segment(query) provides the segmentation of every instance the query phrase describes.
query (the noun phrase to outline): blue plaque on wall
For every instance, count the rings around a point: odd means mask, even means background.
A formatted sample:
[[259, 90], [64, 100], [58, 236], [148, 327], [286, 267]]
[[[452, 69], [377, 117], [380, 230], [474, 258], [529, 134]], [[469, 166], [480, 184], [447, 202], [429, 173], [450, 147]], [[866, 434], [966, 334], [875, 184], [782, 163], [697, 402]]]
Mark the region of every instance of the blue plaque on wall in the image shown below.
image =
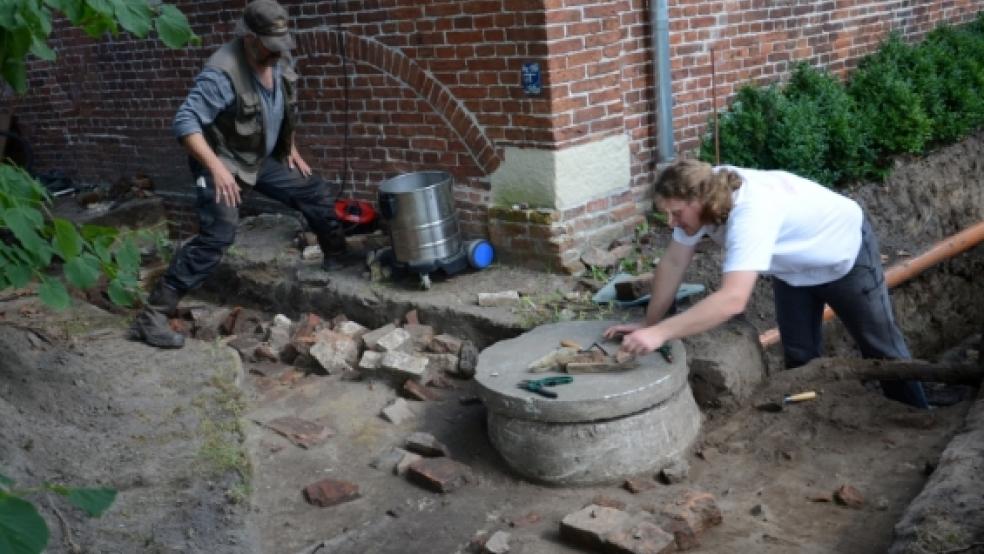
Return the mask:
[[540, 64], [537, 62], [527, 62], [522, 65], [521, 75], [521, 79], [524, 92], [528, 95], [539, 95], [542, 89], [541, 84], [541, 77]]

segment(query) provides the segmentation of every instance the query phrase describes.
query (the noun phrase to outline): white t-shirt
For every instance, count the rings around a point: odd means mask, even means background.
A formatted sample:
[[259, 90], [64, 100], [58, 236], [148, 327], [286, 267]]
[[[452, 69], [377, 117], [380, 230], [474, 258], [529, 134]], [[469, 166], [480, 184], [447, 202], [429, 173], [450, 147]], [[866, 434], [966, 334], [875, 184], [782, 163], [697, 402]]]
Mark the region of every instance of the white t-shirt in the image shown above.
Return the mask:
[[744, 182], [733, 194], [734, 205], [724, 225], [705, 225], [695, 235], [689, 236], [680, 227], [673, 230], [673, 240], [693, 247], [705, 234], [725, 249], [723, 272], [754, 271], [778, 278], [793, 286], [810, 286], [830, 282], [847, 274], [853, 266], [861, 244], [862, 210], [857, 203], [814, 182], [784, 171], [765, 171], [723, 166], [714, 170], [727, 169], [738, 174]]

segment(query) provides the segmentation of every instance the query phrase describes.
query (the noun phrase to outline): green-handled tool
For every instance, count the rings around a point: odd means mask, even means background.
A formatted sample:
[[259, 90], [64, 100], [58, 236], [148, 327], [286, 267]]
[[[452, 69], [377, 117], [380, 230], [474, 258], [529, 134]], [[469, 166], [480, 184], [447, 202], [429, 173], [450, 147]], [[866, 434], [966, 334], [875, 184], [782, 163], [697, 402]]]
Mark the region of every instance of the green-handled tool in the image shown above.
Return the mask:
[[521, 388], [548, 398], [558, 398], [558, 393], [545, 387], [554, 387], [560, 385], [569, 384], [573, 382], [574, 376], [552, 376], [544, 378], [520, 381], [517, 385]]

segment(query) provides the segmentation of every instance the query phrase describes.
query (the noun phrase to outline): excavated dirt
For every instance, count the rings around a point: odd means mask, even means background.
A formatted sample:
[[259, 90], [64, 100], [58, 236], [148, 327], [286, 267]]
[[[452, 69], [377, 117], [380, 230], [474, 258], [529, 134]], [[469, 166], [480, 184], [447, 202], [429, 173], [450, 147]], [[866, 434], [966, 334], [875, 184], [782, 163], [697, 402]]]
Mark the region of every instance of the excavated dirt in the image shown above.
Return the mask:
[[[713, 493], [724, 521], [701, 536], [700, 552], [769, 552], [865, 553], [886, 551], [906, 506], [922, 488], [948, 441], [961, 426], [975, 390], [946, 388], [954, 404], [923, 412], [889, 401], [859, 382], [818, 384], [819, 399], [769, 414], [749, 407], [726, 413], [707, 411], [702, 436], [688, 460], [689, 474], [681, 484], [659, 485], [651, 474], [638, 476], [656, 487], [634, 495], [617, 485], [582, 488], [550, 488], [527, 483], [509, 472], [486, 439], [484, 407], [473, 402], [473, 382], [453, 379], [437, 400], [412, 403], [416, 418], [396, 426], [378, 415], [398, 394], [387, 382], [293, 373], [288, 365], [242, 361], [224, 342], [191, 340], [183, 351], [159, 351], [125, 339], [126, 317], [79, 305], [63, 315], [50, 313], [29, 292], [0, 300], [0, 468], [24, 487], [46, 480], [75, 485], [106, 485], [121, 490], [118, 500], [102, 519], [89, 520], [56, 498], [32, 495], [53, 533], [49, 552], [143, 552], [329, 552], [346, 553], [467, 552], [472, 538], [500, 530], [510, 532], [510, 553], [580, 552], [559, 540], [559, 519], [598, 499], [629, 511], [658, 510], [686, 488]], [[984, 218], [984, 137], [980, 135], [919, 160], [903, 160], [888, 183], [851, 191], [866, 205], [890, 262], [922, 250], [952, 232]], [[917, 357], [978, 362], [977, 336], [984, 314], [979, 299], [984, 252], [978, 247], [897, 289], [893, 295], [902, 325]], [[471, 467], [472, 482], [449, 494], [433, 493], [369, 464], [416, 431], [427, 431], [448, 446], [452, 458]], [[324, 443], [301, 449], [261, 424], [284, 415], [324, 423], [333, 433]], [[306, 503], [300, 489], [325, 477], [358, 484], [358, 500], [321, 509]], [[720, 256], [710, 249], [700, 255], [687, 280], [716, 286]], [[468, 274], [437, 282], [427, 295], [461, 299], [476, 292]], [[761, 330], [772, 326], [771, 293], [763, 282], [746, 316]], [[865, 497], [858, 510], [833, 503], [832, 492], [842, 485], [852, 485]], [[849, 351], [849, 343], [834, 325], [828, 334], [832, 352]], [[462, 328], [456, 319], [421, 321], [453, 335]], [[491, 277], [483, 274], [481, 287], [525, 289]], [[413, 299], [395, 309], [376, 298], [359, 310], [403, 310]], [[576, 283], [551, 277], [550, 289]], [[748, 405], [775, 399], [757, 396]]]

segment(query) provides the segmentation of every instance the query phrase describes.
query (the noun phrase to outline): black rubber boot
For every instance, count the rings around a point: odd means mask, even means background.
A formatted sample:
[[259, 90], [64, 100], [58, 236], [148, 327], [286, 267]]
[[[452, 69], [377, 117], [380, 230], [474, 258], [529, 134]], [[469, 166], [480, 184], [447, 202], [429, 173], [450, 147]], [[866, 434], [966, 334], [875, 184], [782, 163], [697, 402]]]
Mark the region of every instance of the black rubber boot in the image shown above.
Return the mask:
[[322, 268], [326, 271], [334, 271], [343, 267], [340, 261], [341, 256], [346, 252], [346, 243], [344, 234], [340, 228], [328, 234], [318, 235], [318, 242], [323, 254]]
[[154, 347], [175, 349], [183, 347], [185, 339], [183, 335], [172, 330], [169, 324], [169, 317], [174, 315], [179, 301], [182, 295], [177, 291], [168, 287], [162, 283], [158, 283], [143, 309], [136, 317], [130, 329], [131, 337], [137, 340], [141, 340]]

